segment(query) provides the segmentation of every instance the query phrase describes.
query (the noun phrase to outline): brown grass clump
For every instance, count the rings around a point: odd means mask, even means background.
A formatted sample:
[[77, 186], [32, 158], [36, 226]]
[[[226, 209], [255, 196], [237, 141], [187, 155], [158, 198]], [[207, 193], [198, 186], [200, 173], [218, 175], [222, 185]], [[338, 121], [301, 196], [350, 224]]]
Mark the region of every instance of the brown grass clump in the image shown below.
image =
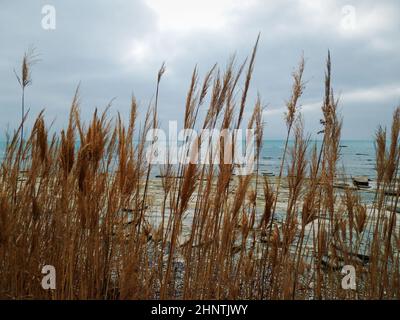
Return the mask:
[[[158, 110], [162, 100], [162, 79], [165, 69], [164, 63], [157, 74], [155, 101], [148, 107], [142, 127], [137, 125], [138, 109], [136, 99], [132, 96], [129, 121], [126, 126], [121, 117], [109, 118], [109, 107], [100, 115], [96, 110], [89, 124], [83, 123], [80, 116], [79, 88], [73, 97], [68, 124], [63, 131], [50, 136], [43, 111], [39, 114], [26, 140], [22, 140], [23, 126], [9, 139], [0, 172], [0, 298], [11, 299], [340, 299], [400, 298], [399, 263], [400, 236], [397, 221], [400, 118], [400, 107], [395, 110], [389, 142], [385, 128], [379, 128], [376, 135], [376, 160], [377, 184], [374, 204], [364, 203], [359, 191], [346, 187], [342, 190], [335, 188], [339, 175], [340, 138], [342, 122], [331, 85], [331, 61], [329, 53], [325, 78], [325, 94], [322, 110], [323, 139], [321, 147], [311, 143], [305, 128], [298, 104], [306, 85], [303, 80], [305, 64], [302, 57], [298, 68], [293, 74], [293, 85], [285, 116], [287, 134], [278, 178], [261, 177], [258, 166], [263, 142], [263, 109], [260, 96], [250, 110], [247, 102], [259, 37], [248, 60], [238, 66], [232, 57], [224, 71], [213, 65], [201, 82], [198, 69], [194, 69], [186, 98], [183, 128], [225, 129], [246, 128], [255, 130], [255, 172], [244, 176], [235, 176], [235, 164], [221, 162], [200, 164], [195, 161], [199, 148], [211, 146], [211, 139], [196, 138], [185, 154], [192, 161], [175, 166], [168, 161], [160, 169], [160, 178], [152, 178], [151, 171], [157, 169], [146, 160], [147, 137], [151, 129], [158, 129]], [[22, 73], [18, 80], [22, 88], [22, 108], [24, 108], [24, 90], [31, 83], [30, 68], [35, 58], [28, 53], [23, 59]], [[343, 265], [353, 265], [357, 273], [357, 289], [348, 291], [341, 287]], [[44, 290], [41, 286], [43, 265], [54, 265], [56, 272], [56, 290]], [[211, 158], [223, 160], [227, 151], [235, 149], [237, 136], [228, 134], [218, 140], [223, 148], [211, 154]], [[22, 124], [26, 116], [23, 109]]]

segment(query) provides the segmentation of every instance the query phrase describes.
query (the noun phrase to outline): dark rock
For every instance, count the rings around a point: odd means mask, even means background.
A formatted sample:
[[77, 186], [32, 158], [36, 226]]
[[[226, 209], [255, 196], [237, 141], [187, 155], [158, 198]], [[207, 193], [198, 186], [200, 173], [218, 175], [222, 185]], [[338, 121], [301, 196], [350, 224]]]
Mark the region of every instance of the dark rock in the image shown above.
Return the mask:
[[353, 182], [354, 185], [358, 187], [368, 187], [369, 185], [369, 180], [367, 176], [357, 176], [352, 178]]
[[271, 172], [262, 172], [262, 175], [265, 176], [275, 176], [275, 174]]
[[184, 177], [182, 176], [173, 176], [159, 175], [154, 176], [157, 178], [176, 178], [181, 179]]
[[370, 262], [370, 257], [367, 255], [357, 252], [350, 252], [334, 244], [333, 246], [335, 249], [337, 259], [343, 262], [344, 262], [344, 257], [346, 256], [350, 257], [350, 256], [354, 258], [356, 262], [365, 266], [367, 264]]
[[349, 184], [345, 183], [334, 183], [334, 188], [344, 189], [348, 189], [350, 186]]
[[385, 195], [392, 196], [396, 196], [400, 193], [398, 193], [400, 190], [392, 189], [388, 189], [384, 191], [385, 193]]
[[398, 205], [397, 207], [391, 206], [386, 206], [386, 210], [391, 211], [389, 212], [393, 212], [400, 213], [400, 208]]
[[326, 270], [336, 271], [340, 271], [343, 268], [344, 264], [343, 262], [330, 256], [325, 255], [325, 256], [322, 257], [321, 262], [321, 266]]

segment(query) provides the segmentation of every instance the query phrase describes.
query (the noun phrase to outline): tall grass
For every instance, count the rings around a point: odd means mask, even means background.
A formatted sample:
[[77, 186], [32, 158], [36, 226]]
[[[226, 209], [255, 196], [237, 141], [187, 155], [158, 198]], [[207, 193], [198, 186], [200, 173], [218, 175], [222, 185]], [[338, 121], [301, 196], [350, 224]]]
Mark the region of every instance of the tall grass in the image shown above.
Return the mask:
[[[346, 186], [344, 190], [335, 187], [339, 179], [340, 137], [342, 122], [331, 85], [331, 61], [328, 55], [323, 107], [323, 143], [319, 151], [305, 131], [299, 104], [304, 88], [303, 74], [305, 66], [303, 57], [293, 76], [292, 94], [287, 104], [285, 119], [287, 134], [279, 175], [275, 177], [261, 177], [257, 168], [252, 175], [236, 176], [233, 164], [225, 163], [203, 165], [194, 161], [174, 167], [168, 161], [161, 169], [160, 178], [151, 178], [152, 165], [146, 161], [146, 138], [150, 130], [158, 127], [158, 110], [162, 100], [162, 78], [165, 68], [163, 64], [157, 75], [155, 102], [148, 107], [142, 127], [137, 125], [138, 109], [136, 99], [132, 96], [130, 118], [126, 126], [120, 115], [109, 119], [109, 107], [100, 115], [96, 110], [88, 125], [81, 122], [79, 88], [72, 101], [68, 125], [62, 132], [50, 135], [43, 112], [39, 114], [26, 140], [22, 141], [24, 116], [20, 129], [8, 142], [0, 173], [0, 297], [11, 299], [267, 299], [357, 299], [400, 298], [399, 263], [400, 236], [397, 222], [400, 108], [394, 112], [390, 140], [386, 136], [386, 129], [379, 128], [376, 135], [376, 157], [377, 185], [374, 204], [370, 205], [362, 202], [358, 191]], [[263, 108], [259, 97], [251, 108], [247, 98], [256, 59], [258, 38], [249, 60], [238, 66], [233, 58], [223, 71], [215, 65], [200, 82], [197, 67], [193, 72], [184, 110], [184, 128], [222, 129], [249, 128], [256, 132], [256, 164], [260, 156], [263, 133]], [[344, 290], [341, 286], [343, 265], [354, 265], [357, 273], [357, 290]], [[56, 270], [56, 290], [44, 290], [41, 286], [41, 267], [52, 264]], [[31, 77], [27, 70], [20, 80], [23, 92]], [[237, 137], [233, 136], [225, 148], [233, 148]], [[187, 155], [192, 156], [197, 152], [195, 143]], [[212, 143], [197, 138], [197, 145]], [[214, 158], [223, 158], [223, 148]], [[26, 55], [23, 65], [30, 66]]]

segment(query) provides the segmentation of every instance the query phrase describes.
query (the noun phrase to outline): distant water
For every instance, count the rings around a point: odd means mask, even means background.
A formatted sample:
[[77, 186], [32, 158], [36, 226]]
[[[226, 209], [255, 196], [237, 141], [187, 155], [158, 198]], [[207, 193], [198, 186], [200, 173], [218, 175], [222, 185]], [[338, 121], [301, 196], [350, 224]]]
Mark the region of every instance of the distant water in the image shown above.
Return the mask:
[[[342, 140], [340, 144], [340, 156], [337, 169], [341, 174], [344, 167], [345, 175], [352, 176], [365, 175], [372, 179], [375, 179], [375, 156], [374, 141]], [[272, 173], [276, 175], [279, 174], [280, 165], [284, 149], [284, 140], [265, 140], [263, 143], [263, 147], [260, 162], [260, 170], [263, 172]], [[318, 150], [321, 148], [321, 140], [316, 142]], [[311, 153], [313, 146], [313, 141], [310, 145], [309, 150]], [[289, 148], [293, 143], [294, 142], [289, 142]], [[290, 159], [287, 155], [286, 162]]]
[[[375, 179], [375, 150], [373, 141], [341, 140], [340, 157], [338, 167], [339, 173], [344, 168], [346, 174], [349, 176], [365, 175], [372, 179]], [[279, 170], [284, 147], [284, 140], [264, 140], [260, 161], [260, 172], [264, 173], [279, 174]], [[6, 141], [0, 141], [0, 154], [2, 159], [4, 155], [6, 145]], [[317, 145], [318, 149], [322, 144], [318, 140]], [[289, 148], [293, 143], [289, 142]], [[311, 152], [312, 143], [309, 148]], [[290, 160], [290, 157], [285, 158]]]
[[4, 157], [5, 150], [6, 146], [6, 142], [4, 141], [0, 141], [0, 159], [3, 159]]

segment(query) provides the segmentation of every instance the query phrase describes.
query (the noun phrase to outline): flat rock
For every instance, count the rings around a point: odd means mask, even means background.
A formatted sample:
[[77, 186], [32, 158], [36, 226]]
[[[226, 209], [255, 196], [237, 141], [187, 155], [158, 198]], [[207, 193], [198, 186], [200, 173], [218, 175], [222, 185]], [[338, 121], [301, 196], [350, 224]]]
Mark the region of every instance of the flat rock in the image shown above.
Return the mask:
[[342, 189], [352, 189], [350, 190], [357, 189], [356, 187], [350, 185], [347, 183], [334, 183], [333, 187], [335, 188]]
[[385, 193], [385, 195], [393, 196], [397, 196], [398, 195], [400, 190], [392, 189], [388, 189], [384, 191]]
[[353, 182], [354, 185], [360, 187], [368, 187], [369, 185], [369, 180], [367, 176], [356, 176], [352, 178]]

